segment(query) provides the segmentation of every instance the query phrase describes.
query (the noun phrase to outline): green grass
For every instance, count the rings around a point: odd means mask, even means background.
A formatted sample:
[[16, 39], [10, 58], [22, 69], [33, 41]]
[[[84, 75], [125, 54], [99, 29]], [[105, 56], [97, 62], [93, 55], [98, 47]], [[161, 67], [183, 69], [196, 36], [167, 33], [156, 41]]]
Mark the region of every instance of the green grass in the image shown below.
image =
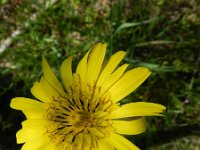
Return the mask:
[[[0, 138], [0, 149], [18, 149], [15, 140], [15, 133], [20, 127], [20, 122], [24, 119], [23, 115], [9, 108], [9, 102], [12, 97], [21, 96], [32, 97], [29, 90], [35, 81], [39, 79], [42, 74], [41, 65], [41, 59], [44, 54], [57, 74], [61, 63], [67, 56], [74, 55], [73, 69], [80, 59], [93, 43], [100, 41], [108, 43], [108, 49], [107, 57], [119, 50], [123, 50], [128, 53], [124, 61], [130, 64], [130, 68], [141, 66], [149, 67], [153, 72], [149, 79], [136, 91], [128, 97], [122, 102], [139, 101], [144, 101], [161, 103], [167, 107], [164, 118], [148, 118], [149, 127], [147, 132], [139, 136], [129, 137], [144, 149], [163, 149], [182, 150], [194, 149], [200, 146], [197, 129], [200, 127], [200, 76], [199, 72], [200, 58], [200, 13], [199, 9], [200, 5], [197, 0], [192, 1], [188, 0], [154, 0], [150, 1], [140, 0], [131, 1], [133, 0], [105, 1], [100, 1], [62, 0], [54, 4], [46, 9], [43, 3], [36, 1], [30, 1], [21, 0], [17, 1], [2, 1], [0, 7], [1, 11], [0, 32], [0, 42], [9, 38], [12, 32], [21, 26], [21, 34], [13, 38], [12, 42], [0, 55], [0, 132], [4, 134]], [[30, 16], [35, 13], [37, 14], [36, 19], [31, 21]], [[23, 27], [25, 22], [29, 22], [29, 27]], [[186, 130], [182, 130], [184, 126]]]
[[197, 136], [191, 135], [193, 136], [188, 136], [177, 139], [172, 142], [171, 142], [161, 145], [150, 148], [149, 150], [170, 150], [168, 149], [173, 150], [199, 150], [200, 140], [199, 136]]

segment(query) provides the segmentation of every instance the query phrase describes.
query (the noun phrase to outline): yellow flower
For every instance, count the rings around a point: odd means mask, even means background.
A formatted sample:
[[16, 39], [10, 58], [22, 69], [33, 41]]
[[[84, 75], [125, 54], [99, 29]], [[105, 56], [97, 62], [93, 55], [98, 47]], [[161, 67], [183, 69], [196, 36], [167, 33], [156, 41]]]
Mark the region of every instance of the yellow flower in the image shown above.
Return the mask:
[[98, 43], [89, 50], [79, 63], [74, 73], [72, 73], [71, 65], [72, 57], [67, 58], [61, 65], [61, 77], [63, 82], [64, 88], [58, 80], [44, 57], [42, 61], [43, 73], [44, 74], [39, 82], [36, 81], [31, 90], [32, 93], [36, 98], [38, 100], [21, 97], [13, 98], [10, 104], [12, 108], [22, 111], [28, 119], [22, 122], [22, 129], [17, 132], [17, 143], [24, 143], [21, 150], [137, 150], [140, 149], [121, 135], [132, 135], [139, 134], [145, 131], [146, 127], [144, 116], [162, 116], [161, 112], [165, 111], [165, 107], [159, 104], [142, 102], [129, 103], [120, 106], [119, 101], [128, 95], [144, 82], [151, 73], [147, 68], [139, 67], [125, 72], [128, 64], [117, 67], [121, 61], [125, 56], [125, 52], [121, 51], [116, 53], [105, 63], [104, 59], [106, 51], [106, 44]]

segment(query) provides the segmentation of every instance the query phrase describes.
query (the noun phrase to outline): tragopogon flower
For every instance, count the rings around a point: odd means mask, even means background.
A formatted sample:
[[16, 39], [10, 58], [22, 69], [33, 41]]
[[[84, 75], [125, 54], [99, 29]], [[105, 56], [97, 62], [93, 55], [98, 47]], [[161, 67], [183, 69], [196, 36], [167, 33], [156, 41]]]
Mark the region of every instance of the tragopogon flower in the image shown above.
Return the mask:
[[17, 132], [17, 143], [24, 143], [21, 150], [139, 150], [135, 145], [121, 135], [132, 135], [139, 134], [145, 131], [146, 127], [144, 116], [160, 116], [165, 107], [159, 104], [142, 102], [129, 103], [120, 106], [119, 101], [128, 95], [140, 85], [144, 82], [151, 72], [146, 68], [140, 67], [127, 71], [125, 71], [128, 65], [126, 64], [118, 67], [119, 64], [125, 56], [125, 52], [121, 51], [115, 53], [106, 63], [104, 60], [106, 49], [106, 44], [98, 43], [89, 50], [79, 63], [74, 73], [72, 73], [71, 65], [72, 57], [67, 58], [61, 65], [61, 76], [64, 86], [60, 83], [51, 69], [44, 57], [42, 61], [43, 75], [40, 81], [35, 83], [31, 89], [31, 91], [37, 100], [21, 97], [13, 98], [11, 102], [11, 107], [15, 109], [20, 110], [24, 113], [27, 119], [22, 124], [22, 129]]

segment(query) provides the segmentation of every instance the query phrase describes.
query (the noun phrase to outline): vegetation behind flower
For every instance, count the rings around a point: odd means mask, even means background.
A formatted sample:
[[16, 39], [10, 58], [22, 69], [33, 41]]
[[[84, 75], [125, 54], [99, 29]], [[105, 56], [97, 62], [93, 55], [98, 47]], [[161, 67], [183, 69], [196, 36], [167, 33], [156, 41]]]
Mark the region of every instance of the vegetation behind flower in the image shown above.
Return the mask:
[[[20, 123], [24, 118], [12, 112], [9, 107], [10, 98], [22, 95], [27, 97], [31, 96], [29, 90], [32, 85], [41, 75], [41, 56], [43, 52], [46, 55], [50, 64], [57, 64], [53, 67], [57, 68], [66, 57], [75, 53], [74, 65], [76, 65], [85, 52], [93, 44], [98, 41], [102, 41], [107, 42], [109, 46], [109, 55], [113, 54], [116, 50], [126, 50], [128, 54], [125, 61], [129, 63], [131, 67], [142, 66], [149, 67], [153, 72], [149, 80], [122, 103], [130, 102], [131, 100], [138, 101], [152, 101], [160, 103], [168, 107], [167, 114], [164, 120], [154, 118], [150, 120], [150, 127], [147, 132], [139, 137], [130, 137], [139, 147], [149, 149], [149, 146], [155, 149], [156, 145], [162, 145], [157, 149], [168, 149], [174, 147], [178, 147], [182, 149], [194, 149], [193, 145], [198, 145], [199, 139], [194, 137], [198, 136], [199, 123], [199, 107], [200, 89], [198, 85], [200, 81], [198, 69], [200, 59], [199, 52], [200, 46], [199, 41], [200, 37], [199, 28], [199, 13], [197, 1], [162, 1], [147, 2], [143, 1], [128, 1], [125, 3], [122, 1], [114, 1], [112, 4], [105, 0], [105, 4], [100, 1], [94, 2], [76, 0], [72, 2], [62, 1], [56, 3], [43, 12], [43, 5], [35, 2], [31, 5], [22, 0], [18, 3], [8, 2], [0, 6], [4, 13], [1, 14], [3, 21], [0, 28], [0, 39], [2, 40], [10, 36], [11, 32], [28, 20], [30, 15], [37, 11], [41, 11], [36, 20], [30, 23], [29, 27], [23, 29], [22, 33], [14, 39], [12, 43], [0, 56], [1, 61], [0, 66], [1, 85], [0, 106], [0, 130], [3, 136], [0, 137], [0, 149], [13, 149], [16, 147], [15, 140], [15, 133], [20, 127]], [[192, 141], [191, 147], [187, 142]], [[16, 119], [16, 123], [11, 121]], [[6, 141], [1, 139], [8, 139]]]

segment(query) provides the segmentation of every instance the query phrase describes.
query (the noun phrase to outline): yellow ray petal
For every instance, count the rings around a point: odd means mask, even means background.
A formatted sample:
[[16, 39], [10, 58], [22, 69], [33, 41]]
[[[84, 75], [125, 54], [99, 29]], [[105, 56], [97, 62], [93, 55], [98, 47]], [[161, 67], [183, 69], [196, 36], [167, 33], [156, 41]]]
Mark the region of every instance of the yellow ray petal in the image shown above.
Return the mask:
[[112, 145], [118, 150], [141, 150], [131, 142], [122, 136], [116, 133], [111, 133], [110, 136], [107, 141]]
[[93, 140], [90, 134], [83, 134], [84, 138], [83, 136], [83, 144], [84, 150], [91, 149], [92, 145], [92, 140]]
[[87, 73], [87, 79], [88, 83], [95, 83], [98, 77], [101, 70], [101, 67], [105, 56], [106, 50], [106, 44], [99, 43], [97, 44], [93, 47], [92, 48], [90, 53], [89, 54], [88, 58]]
[[111, 125], [117, 130], [114, 132], [120, 133], [118, 134], [133, 135], [139, 134], [145, 131], [146, 129], [146, 122], [144, 117], [142, 117], [134, 120], [127, 121], [123, 120], [113, 120], [113, 124]]
[[111, 118], [115, 119], [120, 118], [128, 117], [141, 116], [163, 116], [159, 113], [162, 113], [166, 108], [162, 105], [153, 103], [141, 102], [137, 102], [135, 103], [131, 103], [125, 104], [120, 107], [111, 113]]
[[68, 89], [72, 84], [72, 71], [71, 67], [72, 61], [72, 57], [68, 57], [66, 60], [65, 59], [61, 65], [61, 76], [66, 89]]
[[111, 98], [114, 102], [118, 102], [119, 101], [126, 96], [136, 89], [136, 88], [142, 84], [151, 73], [147, 68], [141, 67], [139, 67], [128, 71], [122, 76], [120, 80], [109, 89], [110, 95], [111, 93]]
[[42, 101], [43, 102], [50, 102], [51, 98], [50, 94], [51, 96], [51, 94], [46, 93], [44, 88], [42, 88], [41, 83], [40, 83], [36, 81], [31, 89], [31, 93], [35, 96], [34, 97]]
[[82, 133], [81, 133], [77, 135], [74, 141], [74, 145], [75, 149], [80, 150], [82, 149], [83, 145], [83, 137]]
[[11, 108], [13, 108], [19, 110], [30, 110], [28, 109], [33, 110], [37, 110], [44, 109], [44, 107], [45, 105], [41, 102], [28, 98], [22, 97], [17, 97], [12, 99], [10, 104]]
[[52, 143], [50, 143], [45, 146], [43, 146], [41, 150], [57, 150], [62, 149], [58, 146], [60, 145], [56, 145]]
[[86, 76], [87, 68], [88, 56], [90, 52], [90, 49], [84, 56], [81, 60], [77, 66], [76, 70], [76, 74], [79, 74], [82, 81], [82, 82], [86, 83]]
[[59, 93], [62, 95], [64, 95], [65, 92], [64, 91], [62, 86], [51, 69], [48, 63], [45, 58], [46, 57], [43, 57], [42, 62], [43, 73], [45, 78], [49, 83], [52, 87], [54, 87], [57, 91]]
[[110, 60], [108, 62], [102, 71], [98, 80], [97, 85], [98, 85], [100, 86], [103, 81], [114, 71], [117, 66], [125, 56], [126, 54], [126, 52], [122, 51], [120, 51], [111, 56]]
[[115, 149], [111, 144], [110, 146], [109, 142], [105, 141], [107, 140], [102, 139], [100, 140], [99, 141], [99, 145], [98, 150], [115, 150]]
[[40, 84], [42, 88], [45, 92], [47, 94], [48, 94], [51, 99], [53, 98], [51, 97], [56, 97], [65, 96], [66, 94], [67, 93], [62, 93], [62, 96], [56, 89], [56, 88], [51, 85], [46, 79], [47, 78], [42, 77], [40, 81]]
[[106, 91], [114, 84], [116, 83], [114, 82], [117, 82], [123, 74], [126, 69], [128, 66], [128, 64], [125, 64], [121, 66], [116, 70], [109, 76], [105, 79], [101, 86], [102, 86], [102, 93]]
[[23, 111], [27, 118], [33, 119], [36, 118], [42, 118], [47, 108], [47, 106], [40, 102], [32, 99], [21, 97], [16, 97], [11, 100], [10, 106], [11, 108]]
[[38, 126], [34, 127], [30, 126], [31, 127], [26, 128], [28, 127], [25, 127], [18, 131], [16, 135], [17, 139], [17, 143], [24, 143], [31, 140], [42, 137], [46, 131], [46, 128], [43, 126]]
[[48, 136], [42, 136], [42, 137], [34, 139], [34, 140], [26, 142], [22, 147], [21, 150], [39, 150], [40, 149], [41, 150], [45, 147], [50, 144], [50, 138], [49, 140]]
[[39, 128], [46, 128], [48, 126], [49, 128], [49, 124], [53, 123], [52, 122], [48, 120], [44, 119], [29, 119], [22, 122], [22, 128], [30, 128], [34, 129]]

